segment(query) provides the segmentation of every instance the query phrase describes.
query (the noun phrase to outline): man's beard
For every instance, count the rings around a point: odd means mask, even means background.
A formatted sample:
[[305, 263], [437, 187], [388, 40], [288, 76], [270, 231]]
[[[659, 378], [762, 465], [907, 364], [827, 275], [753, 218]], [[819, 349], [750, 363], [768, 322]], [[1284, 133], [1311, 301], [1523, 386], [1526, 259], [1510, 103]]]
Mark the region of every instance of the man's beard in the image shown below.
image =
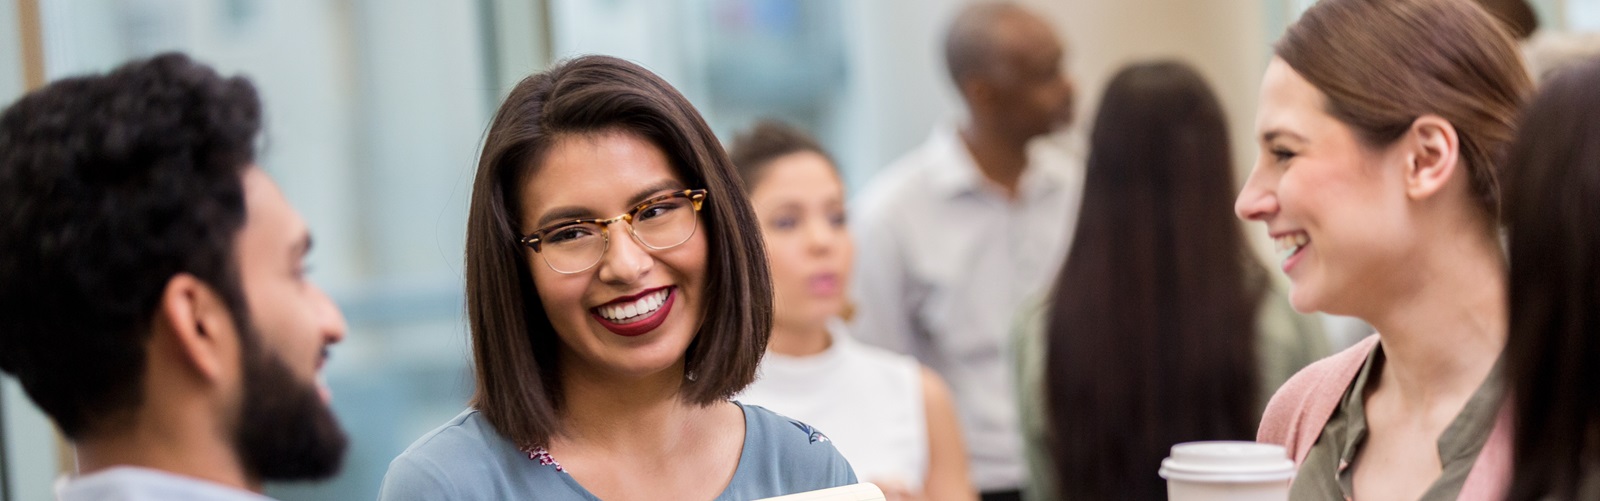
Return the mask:
[[339, 471], [349, 440], [314, 385], [299, 381], [281, 357], [271, 353], [265, 348], [260, 332], [241, 332], [254, 338], [243, 342], [242, 359], [244, 393], [234, 432], [235, 447], [245, 469], [261, 480], [317, 480], [329, 478]]

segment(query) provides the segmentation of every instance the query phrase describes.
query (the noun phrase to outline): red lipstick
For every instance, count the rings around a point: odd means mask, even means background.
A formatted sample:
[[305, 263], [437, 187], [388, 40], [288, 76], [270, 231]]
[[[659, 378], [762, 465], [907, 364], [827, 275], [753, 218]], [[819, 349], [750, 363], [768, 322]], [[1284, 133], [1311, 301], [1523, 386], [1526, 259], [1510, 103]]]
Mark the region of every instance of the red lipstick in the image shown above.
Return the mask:
[[[625, 324], [617, 323], [605, 318], [598, 313], [597, 308], [590, 311], [591, 317], [602, 326], [615, 334], [627, 337], [636, 337], [650, 332], [664, 323], [674, 304], [677, 294], [675, 286], [669, 292], [661, 307], [644, 318]], [[631, 301], [656, 291], [647, 291], [629, 298], [622, 298], [612, 302]]]

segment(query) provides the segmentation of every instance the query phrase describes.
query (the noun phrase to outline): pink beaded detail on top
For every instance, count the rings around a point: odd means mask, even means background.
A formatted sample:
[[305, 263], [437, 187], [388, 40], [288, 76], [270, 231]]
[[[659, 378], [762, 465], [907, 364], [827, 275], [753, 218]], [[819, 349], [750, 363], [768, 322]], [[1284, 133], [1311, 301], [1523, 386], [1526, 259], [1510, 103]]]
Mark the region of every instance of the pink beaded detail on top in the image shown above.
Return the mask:
[[564, 468], [552, 457], [544, 447], [537, 447], [531, 450], [527, 450], [530, 460], [537, 460], [541, 465], [550, 466], [554, 466], [557, 472], [565, 472]]

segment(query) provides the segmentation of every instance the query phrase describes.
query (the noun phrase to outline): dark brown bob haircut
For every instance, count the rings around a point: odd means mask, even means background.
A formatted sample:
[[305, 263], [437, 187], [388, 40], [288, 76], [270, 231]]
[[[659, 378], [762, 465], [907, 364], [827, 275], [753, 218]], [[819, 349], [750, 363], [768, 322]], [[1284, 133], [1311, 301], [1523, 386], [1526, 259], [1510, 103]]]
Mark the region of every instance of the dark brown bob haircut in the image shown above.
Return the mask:
[[565, 61], [521, 81], [510, 93], [492, 120], [480, 158], [469, 209], [466, 244], [466, 300], [477, 386], [472, 404], [505, 437], [522, 447], [544, 446], [558, 430], [563, 398], [560, 377], [559, 339], [543, 307], [531, 277], [531, 251], [518, 243], [522, 185], [531, 179], [548, 150], [562, 138], [614, 131], [637, 135], [662, 149], [676, 172], [689, 186], [708, 190], [708, 202], [700, 213], [708, 243], [707, 302], [699, 332], [686, 353], [686, 367], [694, 376], [684, 380], [680, 397], [702, 406], [729, 399], [751, 382], [770, 335], [773, 294], [759, 226], [733, 166], [713, 133], [691, 103], [660, 77], [633, 63], [607, 56], [587, 56]]
[[1354, 129], [1368, 147], [1393, 145], [1421, 115], [1434, 114], [1450, 122], [1459, 136], [1460, 158], [1470, 176], [1471, 193], [1491, 221], [1500, 219], [1501, 164], [1515, 133], [1515, 122], [1533, 86], [1514, 41], [1499, 22], [1474, 3], [1461, 0], [1323, 0], [1310, 7], [1275, 46], [1275, 54], [1327, 97], [1326, 112]]

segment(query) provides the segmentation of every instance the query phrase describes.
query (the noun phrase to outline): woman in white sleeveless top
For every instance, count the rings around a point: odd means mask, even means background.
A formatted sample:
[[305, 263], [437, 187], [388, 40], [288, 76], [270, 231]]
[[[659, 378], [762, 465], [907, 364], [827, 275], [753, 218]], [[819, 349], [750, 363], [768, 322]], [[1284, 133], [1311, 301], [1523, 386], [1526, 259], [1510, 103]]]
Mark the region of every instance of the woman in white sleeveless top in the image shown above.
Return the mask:
[[970, 500], [977, 498], [969, 476], [955, 409], [945, 383], [913, 358], [857, 342], [849, 336], [839, 318], [849, 310], [846, 294], [854, 249], [845, 225], [843, 185], [828, 155], [806, 134], [776, 122], [764, 122], [738, 137], [729, 151], [760, 220], [776, 294], [772, 335], [756, 381], [737, 398], [743, 403], [759, 405], [807, 423], [826, 435], [851, 464], [860, 480], [877, 484], [891, 499]]

